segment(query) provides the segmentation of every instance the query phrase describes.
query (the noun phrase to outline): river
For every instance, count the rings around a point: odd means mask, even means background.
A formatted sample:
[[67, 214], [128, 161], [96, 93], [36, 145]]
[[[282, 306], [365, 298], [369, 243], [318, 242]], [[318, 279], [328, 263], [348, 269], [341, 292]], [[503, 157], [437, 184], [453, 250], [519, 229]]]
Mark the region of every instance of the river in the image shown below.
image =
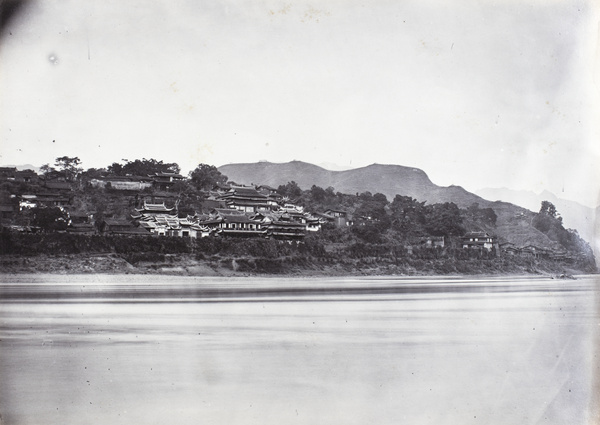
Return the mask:
[[244, 424], [342, 424], [346, 425], [387, 424], [599, 424], [598, 406], [600, 367], [599, 345], [600, 317], [598, 277], [589, 276], [571, 280], [540, 278], [204, 278], [165, 276], [113, 276], [1, 275], [0, 280], [0, 424]]

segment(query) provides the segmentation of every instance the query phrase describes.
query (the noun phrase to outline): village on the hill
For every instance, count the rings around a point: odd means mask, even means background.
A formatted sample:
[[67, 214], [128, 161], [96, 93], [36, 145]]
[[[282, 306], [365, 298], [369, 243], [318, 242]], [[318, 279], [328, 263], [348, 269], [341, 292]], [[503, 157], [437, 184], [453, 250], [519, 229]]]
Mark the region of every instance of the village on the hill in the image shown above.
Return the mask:
[[384, 245], [391, 241], [402, 246], [407, 256], [417, 250], [459, 248], [486, 254], [486, 258], [508, 256], [549, 260], [569, 264], [594, 262], [590, 247], [572, 231], [563, 228], [558, 214], [551, 203], [543, 204], [541, 211], [523, 218], [554, 239], [551, 246], [540, 246], [532, 243], [519, 245], [495, 234], [496, 214], [492, 208], [479, 208], [476, 204], [464, 210], [451, 203], [429, 205], [399, 194], [391, 202], [381, 193], [344, 194], [314, 186], [305, 192], [292, 181], [275, 188], [264, 185], [244, 185], [231, 182], [213, 166], [201, 164], [187, 177], [181, 174], [178, 165], [145, 159], [113, 164], [105, 169], [81, 170], [79, 158], [62, 157], [56, 159], [56, 167], [44, 166], [39, 174], [32, 170], [19, 171], [14, 167], [0, 167], [0, 214], [3, 231], [17, 233], [37, 233], [58, 232], [72, 234], [135, 237], [146, 236], [195, 239], [216, 237], [236, 239], [261, 238], [301, 243], [310, 235], [322, 235], [330, 250], [342, 247], [356, 254], [357, 247]]
[[[18, 231], [37, 232], [51, 229], [36, 221], [36, 217], [24, 224], [20, 214], [37, 209], [54, 209], [65, 213], [56, 219], [65, 223], [60, 230], [71, 233], [90, 234], [147, 235], [196, 238], [212, 236], [265, 237], [295, 241], [300, 241], [309, 232], [319, 231], [323, 224], [330, 223], [336, 226], [351, 225], [345, 211], [329, 210], [311, 213], [268, 186], [249, 187], [232, 185], [216, 182], [199, 203], [199, 211], [183, 216], [178, 207], [180, 199], [177, 192], [172, 191], [176, 185], [185, 182], [186, 178], [179, 173], [161, 172], [146, 176], [106, 176], [88, 179], [85, 183], [91, 188], [98, 188], [121, 194], [123, 198], [134, 193], [136, 202], [128, 217], [109, 214], [98, 219], [96, 211], [78, 211], [75, 207], [77, 194], [75, 188], [78, 183], [71, 180], [65, 171], [54, 171], [41, 176], [31, 170], [18, 171], [15, 167], [0, 167], [0, 179], [6, 182], [20, 183], [22, 188], [33, 189], [35, 193], [5, 193], [3, 202], [0, 207], [4, 227]], [[161, 202], [151, 202], [147, 199], [165, 199]]]

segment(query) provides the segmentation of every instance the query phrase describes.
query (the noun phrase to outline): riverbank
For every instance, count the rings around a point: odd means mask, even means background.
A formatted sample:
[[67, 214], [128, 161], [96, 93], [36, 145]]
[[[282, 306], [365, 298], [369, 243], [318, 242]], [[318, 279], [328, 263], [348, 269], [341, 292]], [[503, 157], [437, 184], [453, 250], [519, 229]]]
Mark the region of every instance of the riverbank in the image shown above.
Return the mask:
[[102, 254], [35, 255], [31, 256], [4, 255], [0, 257], [0, 268], [4, 273], [13, 274], [46, 273], [51, 274], [132, 274], [155, 275], [204, 276], [257, 276], [268, 275], [291, 276], [378, 276], [395, 275], [399, 276], [472, 275], [546, 275], [551, 276], [581, 274], [589, 272], [548, 261], [517, 258], [473, 259], [458, 260], [446, 258], [426, 260], [403, 258], [396, 261], [369, 259], [347, 259], [335, 261], [311, 257], [287, 256], [275, 258], [240, 256], [214, 256], [203, 258], [190, 254], [165, 254], [158, 256], [132, 258], [123, 254], [106, 253]]
[[459, 248], [451, 245], [443, 248], [416, 248], [409, 252], [400, 244], [373, 244], [332, 242], [316, 236], [309, 238], [300, 244], [270, 239], [250, 239], [204, 238], [200, 239], [80, 235], [58, 233], [24, 234], [1, 232], [0, 237], [0, 269], [9, 273], [93, 274], [98, 273], [125, 274], [154, 274], [192, 276], [240, 276], [263, 275], [298, 276], [378, 276], [387, 275], [410, 276], [457, 275], [505, 275], [536, 274], [551, 275], [596, 273], [595, 264], [569, 257], [559, 260], [534, 256], [525, 257], [492, 251]]

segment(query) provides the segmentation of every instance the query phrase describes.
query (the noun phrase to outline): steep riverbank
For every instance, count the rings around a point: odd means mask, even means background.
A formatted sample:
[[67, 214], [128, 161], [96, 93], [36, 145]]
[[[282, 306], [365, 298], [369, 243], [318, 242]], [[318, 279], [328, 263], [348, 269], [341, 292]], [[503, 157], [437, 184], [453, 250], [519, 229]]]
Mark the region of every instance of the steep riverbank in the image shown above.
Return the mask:
[[304, 243], [296, 244], [270, 239], [242, 239], [204, 238], [196, 240], [177, 238], [90, 236], [54, 233], [42, 234], [20, 234], [0, 233], [0, 270], [9, 273], [46, 273], [69, 274], [83, 273], [142, 274], [164, 274], [202, 276], [261, 275], [319, 276], [370, 275], [456, 275], [581, 274], [597, 272], [594, 266], [584, 262], [553, 260], [450, 247], [442, 248], [418, 248], [409, 253], [401, 244], [352, 244], [336, 243], [308, 237]]
[[469, 275], [540, 274], [544, 275], [577, 274], [587, 272], [548, 261], [513, 258], [477, 259], [456, 260], [447, 258], [424, 260], [405, 258], [394, 261], [367, 259], [347, 259], [335, 261], [311, 257], [289, 256], [273, 258], [242, 256], [225, 256], [215, 255], [202, 260], [191, 254], [174, 254], [154, 255], [143, 258], [111, 253], [102, 254], [85, 254], [24, 256], [6, 255], [0, 257], [0, 267], [4, 273], [18, 274], [31, 273], [75, 274], [155, 274], [193, 276], [238, 276], [261, 275], [304, 276], [356, 276], [401, 275], [412, 276], [435, 275]]

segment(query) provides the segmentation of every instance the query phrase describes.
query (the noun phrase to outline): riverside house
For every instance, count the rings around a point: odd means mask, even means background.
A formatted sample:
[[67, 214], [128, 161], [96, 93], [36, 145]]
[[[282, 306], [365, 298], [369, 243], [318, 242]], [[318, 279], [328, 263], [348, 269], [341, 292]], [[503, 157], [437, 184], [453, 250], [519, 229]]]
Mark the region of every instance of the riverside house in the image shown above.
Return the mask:
[[499, 249], [497, 237], [489, 234], [490, 233], [479, 231], [481, 232], [469, 232], [461, 237], [461, 244], [463, 248], [474, 249], [485, 249], [490, 251], [494, 248]]
[[243, 211], [231, 208], [232, 209], [214, 209], [209, 218], [201, 224], [205, 225], [210, 228], [214, 229], [216, 235], [243, 237], [257, 237], [266, 236], [267, 230], [262, 228], [261, 222], [252, 218]]
[[503, 254], [512, 255], [516, 255], [520, 252], [518, 248], [517, 249], [514, 243], [508, 242], [504, 242], [499, 245], [500, 249]]

